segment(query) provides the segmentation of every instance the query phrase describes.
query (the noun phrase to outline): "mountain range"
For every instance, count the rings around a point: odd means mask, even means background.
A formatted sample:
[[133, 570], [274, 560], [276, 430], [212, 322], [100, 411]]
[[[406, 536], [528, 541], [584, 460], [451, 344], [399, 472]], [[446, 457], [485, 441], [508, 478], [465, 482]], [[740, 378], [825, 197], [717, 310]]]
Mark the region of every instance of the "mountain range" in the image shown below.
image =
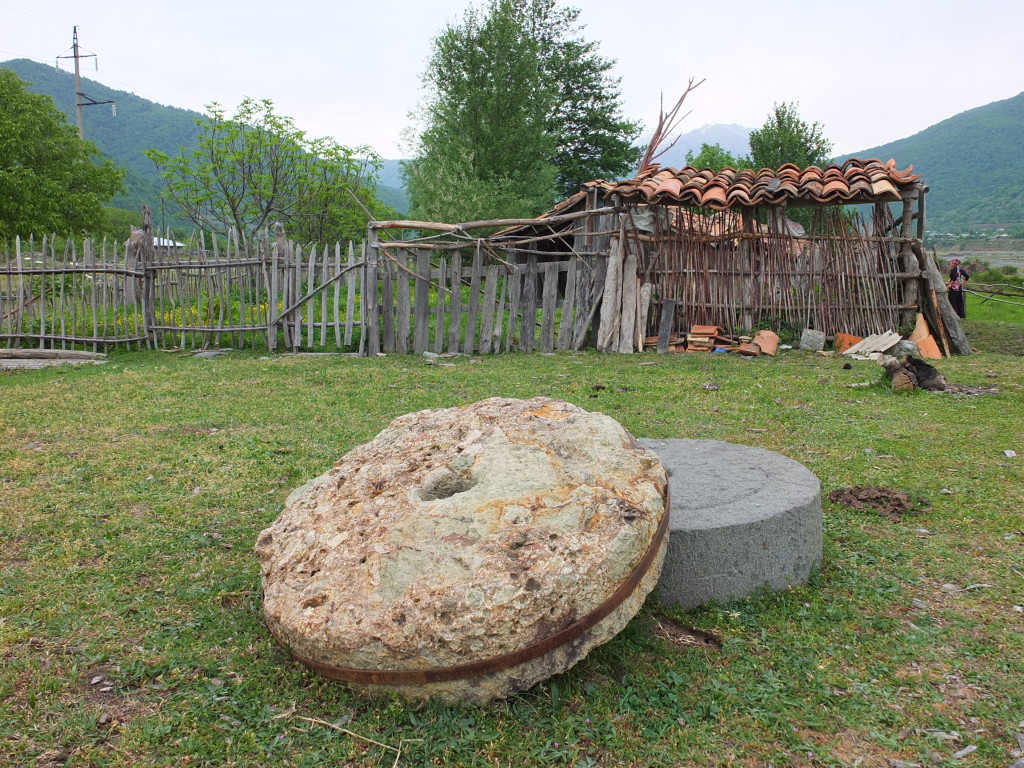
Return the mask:
[[[930, 187], [928, 199], [928, 228], [954, 231], [1024, 225], [1024, 102], [1024, 94], [963, 112], [904, 139], [835, 158], [839, 163], [849, 157], [895, 159], [900, 169], [912, 164]], [[144, 149], [155, 148], [172, 155], [195, 144], [201, 113], [162, 104], [83, 78], [82, 90], [96, 101], [114, 101], [114, 105], [91, 106], [85, 110], [85, 136], [126, 170], [126, 191], [113, 201], [116, 206], [133, 209], [147, 203], [157, 207], [162, 184], [154, 164], [143, 155]], [[702, 144], [718, 144], [735, 156], [748, 155], [748, 128], [732, 124], [708, 124], [681, 135], [675, 146], [658, 160], [663, 166], [682, 167], [687, 152], [699, 152]], [[59, 108], [74, 122], [74, 75], [30, 60], [18, 59], [0, 63], [28, 82], [30, 91], [51, 96]], [[400, 159], [383, 160], [377, 196], [404, 215], [409, 205], [403, 186]]]
[[927, 205], [928, 229], [958, 232], [974, 229], [1021, 226], [1024, 222], [1024, 92], [1016, 96], [960, 113], [909, 137], [841, 157], [839, 161], [852, 157], [888, 159], [895, 158], [900, 169], [912, 164], [928, 186]]

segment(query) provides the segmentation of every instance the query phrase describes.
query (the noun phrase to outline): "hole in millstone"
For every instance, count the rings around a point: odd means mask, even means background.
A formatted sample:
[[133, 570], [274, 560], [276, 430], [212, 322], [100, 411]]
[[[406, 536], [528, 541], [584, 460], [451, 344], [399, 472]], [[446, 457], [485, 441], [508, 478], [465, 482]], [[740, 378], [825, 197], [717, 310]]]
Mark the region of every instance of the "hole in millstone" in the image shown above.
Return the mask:
[[427, 474], [419, 491], [421, 501], [428, 501], [444, 499], [469, 490], [477, 484], [472, 477], [457, 473], [446, 467], [440, 467]]

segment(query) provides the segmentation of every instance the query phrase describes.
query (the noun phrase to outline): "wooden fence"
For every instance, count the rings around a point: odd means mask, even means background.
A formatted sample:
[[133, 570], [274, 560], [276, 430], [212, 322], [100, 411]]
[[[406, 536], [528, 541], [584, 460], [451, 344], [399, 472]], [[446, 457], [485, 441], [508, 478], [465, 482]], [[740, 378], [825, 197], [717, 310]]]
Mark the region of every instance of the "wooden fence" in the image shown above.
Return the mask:
[[358, 270], [364, 265], [359, 245], [350, 243], [321, 248], [296, 245], [279, 232], [274, 240], [263, 238], [245, 248], [233, 239], [223, 248], [214, 240], [208, 249], [202, 236], [182, 249], [165, 244], [154, 246], [152, 236], [123, 244], [85, 242], [80, 249], [71, 240], [58, 251], [53, 238], [24, 243], [19, 239], [0, 255], [0, 344], [15, 347], [106, 349], [112, 347], [198, 349], [212, 347], [285, 349], [347, 348], [360, 327]]
[[[0, 255], [0, 345], [103, 350], [111, 347], [181, 349], [220, 347], [377, 353], [493, 353], [571, 350], [594, 346], [604, 351], [633, 352], [657, 341], [660, 350], [692, 324], [719, 325], [736, 334], [757, 326], [784, 324], [865, 335], [896, 327], [905, 313], [915, 308], [924, 257], [904, 264], [905, 237], [859, 235], [846, 224], [801, 239], [771, 225], [758, 228], [749, 216], [668, 211], [645, 226], [631, 208], [589, 208], [533, 220], [442, 225], [423, 222], [373, 222], [366, 242], [307, 247], [288, 241], [281, 229], [247, 244], [197, 239], [178, 249], [144, 231], [127, 243], [55, 247], [54, 239], [16, 243]], [[475, 238], [468, 230], [487, 227], [499, 233]], [[402, 239], [387, 239], [394, 229], [402, 230]]]

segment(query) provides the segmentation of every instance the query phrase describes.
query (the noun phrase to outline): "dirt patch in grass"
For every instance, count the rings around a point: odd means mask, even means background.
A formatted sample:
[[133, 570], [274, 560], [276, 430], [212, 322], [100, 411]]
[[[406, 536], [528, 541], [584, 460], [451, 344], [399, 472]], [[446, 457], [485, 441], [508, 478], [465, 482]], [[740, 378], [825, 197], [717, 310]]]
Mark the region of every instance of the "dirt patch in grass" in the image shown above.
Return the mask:
[[662, 615], [655, 615], [651, 617], [653, 634], [677, 646], [684, 647], [708, 647], [718, 649], [722, 648], [722, 641], [712, 633], [685, 625], [669, 617]]
[[853, 487], [834, 490], [828, 495], [831, 501], [838, 504], [862, 511], [873, 511], [884, 517], [894, 521], [899, 521], [906, 515], [922, 511], [911, 497], [905, 492], [878, 486], [853, 486]]

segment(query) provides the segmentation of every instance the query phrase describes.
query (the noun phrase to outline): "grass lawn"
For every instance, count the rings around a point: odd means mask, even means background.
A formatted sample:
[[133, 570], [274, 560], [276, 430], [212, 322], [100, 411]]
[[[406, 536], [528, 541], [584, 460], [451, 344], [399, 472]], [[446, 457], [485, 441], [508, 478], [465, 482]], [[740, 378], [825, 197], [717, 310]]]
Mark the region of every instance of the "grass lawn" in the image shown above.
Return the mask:
[[[267, 360], [246, 352], [202, 360], [159, 352], [115, 354], [107, 365], [0, 374], [0, 766], [429, 766], [877, 766], [908, 765], [1009, 766], [1024, 728], [1024, 359], [999, 350], [939, 362], [951, 383], [999, 390], [982, 396], [891, 392], [876, 365], [795, 351], [753, 359], [722, 355], [503, 355], [433, 366], [418, 358], [281, 357]], [[825, 518], [825, 566], [806, 586], [686, 613], [649, 603], [623, 633], [567, 672], [505, 702], [480, 708], [363, 698], [288, 661], [261, 623], [255, 537], [279, 512], [288, 493], [403, 413], [497, 396], [553, 396], [612, 415], [638, 436], [712, 438], [773, 449], [803, 463], [822, 480]], [[896, 521], [829, 502], [829, 491], [854, 485], [880, 485], [910, 493], [917, 511]], [[693, 628], [718, 640], [709, 644], [675, 643], [656, 631], [659, 620]], [[982, 349], [988, 326], [980, 316], [970, 338]], [[1020, 341], [1024, 327], [1011, 323], [1006, 333]]]

